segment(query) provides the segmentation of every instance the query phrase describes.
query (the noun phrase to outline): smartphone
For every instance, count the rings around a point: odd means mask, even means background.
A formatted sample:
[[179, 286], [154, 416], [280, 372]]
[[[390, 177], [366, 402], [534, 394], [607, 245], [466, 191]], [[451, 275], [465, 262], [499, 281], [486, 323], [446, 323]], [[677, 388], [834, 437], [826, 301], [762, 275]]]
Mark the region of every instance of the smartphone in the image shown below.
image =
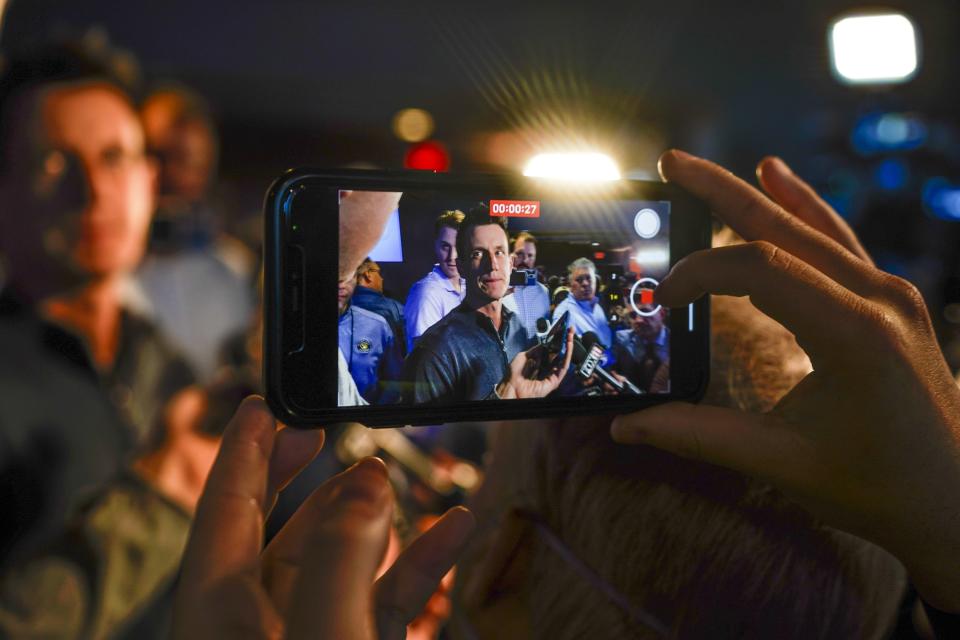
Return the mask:
[[[353, 421], [375, 427], [627, 412], [670, 400], [698, 401], [706, 389], [709, 371], [709, 313], [707, 296], [682, 309], [665, 310], [655, 303], [652, 292], [674, 263], [690, 253], [710, 246], [711, 220], [707, 206], [675, 186], [656, 182], [623, 180], [601, 183], [563, 183], [514, 175], [464, 175], [405, 172], [297, 169], [287, 172], [270, 187], [265, 204], [264, 379], [268, 402], [279, 420], [298, 427]], [[369, 231], [378, 237], [361, 270], [340, 281], [341, 219], [367, 200], [389, 202], [385, 228]], [[574, 334], [571, 362], [564, 369], [568, 326]]]

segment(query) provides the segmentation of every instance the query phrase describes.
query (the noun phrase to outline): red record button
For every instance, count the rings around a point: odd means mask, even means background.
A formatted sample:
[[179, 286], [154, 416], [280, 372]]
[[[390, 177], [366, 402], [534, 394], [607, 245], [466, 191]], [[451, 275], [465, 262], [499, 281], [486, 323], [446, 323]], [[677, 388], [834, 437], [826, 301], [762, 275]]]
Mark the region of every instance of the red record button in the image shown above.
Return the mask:
[[539, 218], [540, 214], [540, 201], [495, 200], [491, 200], [489, 209], [492, 216], [507, 217], [532, 218]]

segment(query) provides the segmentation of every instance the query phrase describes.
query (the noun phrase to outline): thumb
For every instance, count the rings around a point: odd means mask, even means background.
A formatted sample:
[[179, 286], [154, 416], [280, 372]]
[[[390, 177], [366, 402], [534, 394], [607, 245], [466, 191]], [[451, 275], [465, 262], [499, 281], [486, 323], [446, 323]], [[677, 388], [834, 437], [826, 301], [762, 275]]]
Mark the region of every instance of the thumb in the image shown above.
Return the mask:
[[289, 616], [288, 638], [374, 639], [375, 631], [372, 615], [372, 587], [376, 571], [386, 549], [393, 510], [392, 492], [383, 463], [375, 458], [367, 458], [336, 478], [337, 486], [333, 487], [328, 500], [316, 506], [313, 516], [316, 522], [300, 572]]
[[611, 437], [617, 442], [628, 444], [644, 444], [665, 450], [683, 457], [718, 465], [748, 474], [773, 480], [784, 473], [790, 463], [790, 437], [776, 418], [768, 414], [753, 414], [721, 407], [683, 403], [666, 403], [632, 414], [617, 416], [611, 426]]

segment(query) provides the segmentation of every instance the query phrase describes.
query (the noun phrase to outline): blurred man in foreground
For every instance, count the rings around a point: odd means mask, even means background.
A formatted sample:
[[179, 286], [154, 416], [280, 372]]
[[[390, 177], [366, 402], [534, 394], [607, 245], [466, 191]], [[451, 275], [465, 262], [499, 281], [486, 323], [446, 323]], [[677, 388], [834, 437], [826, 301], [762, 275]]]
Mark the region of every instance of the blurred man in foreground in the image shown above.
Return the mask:
[[[5, 573], [0, 598], [0, 627], [10, 634], [105, 635], [130, 622], [173, 578], [198, 494], [216, 451], [216, 444], [191, 430], [202, 404], [187, 366], [147, 322], [122, 307], [124, 285], [143, 255], [154, 201], [156, 170], [145, 154], [143, 133], [132, 100], [107, 58], [72, 44], [9, 57], [0, 86], [0, 206], [0, 249], [5, 267], [0, 316], [0, 379], [3, 397], [0, 407], [1, 490], [10, 494], [2, 499], [2, 549]], [[58, 554], [48, 553], [56, 539]]]

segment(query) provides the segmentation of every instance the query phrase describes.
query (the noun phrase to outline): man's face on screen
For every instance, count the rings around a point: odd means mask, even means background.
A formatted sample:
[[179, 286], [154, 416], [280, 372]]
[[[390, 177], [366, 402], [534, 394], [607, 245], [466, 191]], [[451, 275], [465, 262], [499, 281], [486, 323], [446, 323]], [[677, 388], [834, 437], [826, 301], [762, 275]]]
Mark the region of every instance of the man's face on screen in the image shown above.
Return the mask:
[[469, 247], [469, 255], [465, 256], [461, 264], [467, 282], [468, 292], [478, 293], [491, 300], [499, 300], [506, 294], [512, 269], [506, 233], [503, 228], [497, 225], [481, 225], [469, 227], [464, 231], [469, 235], [465, 246]]
[[514, 246], [513, 261], [514, 267], [518, 269], [533, 269], [536, 265], [537, 249], [535, 244], [531, 242], [517, 241]]
[[355, 288], [356, 284], [356, 280], [352, 278], [339, 281], [338, 286], [338, 309], [341, 314], [346, 310]]
[[631, 320], [631, 324], [634, 332], [646, 340], [651, 340], [656, 339], [663, 327], [663, 322], [662, 311], [650, 316], [643, 316], [639, 314], [635, 314]]
[[457, 253], [456, 246], [457, 230], [447, 226], [443, 226], [437, 236], [434, 244], [435, 256], [442, 272], [448, 279], [458, 278], [459, 274], [457, 264]]
[[595, 291], [596, 273], [587, 268], [577, 268], [570, 275], [569, 287], [574, 298], [579, 301], [590, 301], [595, 295]]

